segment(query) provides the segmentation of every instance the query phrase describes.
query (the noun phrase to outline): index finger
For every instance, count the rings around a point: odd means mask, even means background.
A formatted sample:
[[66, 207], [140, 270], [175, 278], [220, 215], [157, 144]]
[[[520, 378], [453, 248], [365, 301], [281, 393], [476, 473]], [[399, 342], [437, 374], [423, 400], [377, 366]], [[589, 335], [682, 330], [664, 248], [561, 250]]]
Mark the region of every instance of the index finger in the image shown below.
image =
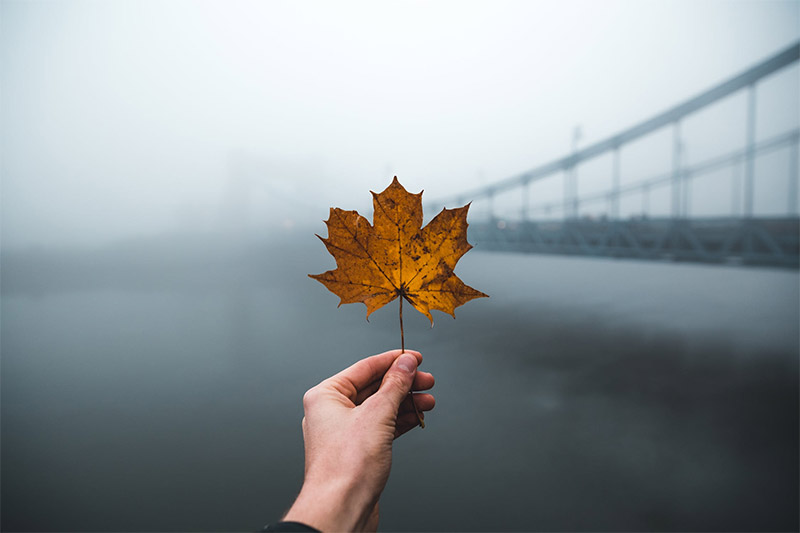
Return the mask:
[[[346, 391], [346, 395], [354, 402], [359, 391], [376, 381], [381, 379], [391, 366], [396, 359], [404, 352], [398, 349], [395, 349], [376, 355], [365, 358], [355, 363], [349, 367], [335, 375], [330, 379], [343, 384], [350, 390]], [[405, 352], [415, 356], [419, 365], [422, 360], [422, 356], [419, 352], [411, 350], [405, 350]]]

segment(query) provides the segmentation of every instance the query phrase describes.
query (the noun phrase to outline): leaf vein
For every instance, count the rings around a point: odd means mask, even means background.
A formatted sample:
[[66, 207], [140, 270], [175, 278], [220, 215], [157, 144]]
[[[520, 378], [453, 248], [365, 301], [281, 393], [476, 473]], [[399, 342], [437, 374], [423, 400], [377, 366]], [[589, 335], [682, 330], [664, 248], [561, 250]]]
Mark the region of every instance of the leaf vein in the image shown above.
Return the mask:
[[344, 222], [338, 212], [334, 211], [345, 229], [351, 236], [354, 240], [364, 251], [367, 256], [373, 263], [380, 273], [384, 276], [395, 289], [397, 289], [392, 281], [387, 274], [383, 271], [378, 263], [371, 255], [361, 242], [356, 239], [354, 234]]

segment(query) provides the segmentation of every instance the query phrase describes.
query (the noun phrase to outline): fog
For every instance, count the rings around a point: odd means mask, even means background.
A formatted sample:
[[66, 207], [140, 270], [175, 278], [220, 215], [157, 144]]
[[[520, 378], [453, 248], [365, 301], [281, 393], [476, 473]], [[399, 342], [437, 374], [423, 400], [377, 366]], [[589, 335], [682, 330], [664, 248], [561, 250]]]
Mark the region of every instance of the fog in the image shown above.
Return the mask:
[[[383, 191], [395, 174], [412, 193], [421, 190], [427, 218], [443, 199], [502, 180], [590, 145], [684, 101], [785, 49], [800, 40], [800, 3], [747, 1], [579, 2], [137, 2], [132, 1], [0, 2], [0, 230], [0, 402], [2, 531], [252, 531], [280, 518], [298, 492], [303, 476], [302, 395], [309, 387], [365, 356], [399, 346], [395, 302], [364, 319], [364, 306], [346, 305], [306, 275], [335, 267], [319, 240], [331, 205], [372, 215], [370, 190]], [[424, 431], [414, 430], [396, 442], [392, 476], [381, 501], [381, 529], [392, 531], [728, 531], [797, 530], [800, 498], [800, 280], [796, 270], [491, 252], [479, 245], [459, 260], [457, 275], [489, 296], [457, 308], [457, 321], [436, 311], [433, 329], [419, 312], [406, 313], [405, 343], [424, 354], [423, 369], [435, 373], [437, 402]], [[681, 121], [682, 165], [695, 165], [745, 146], [747, 91], [739, 91]], [[765, 141], [800, 128], [800, 68], [796, 62], [757, 83], [755, 141]], [[798, 162], [795, 143], [755, 159], [755, 216], [798, 216], [789, 179]], [[735, 165], [693, 178], [687, 217], [726, 217], [743, 213]], [[623, 187], [672, 169], [672, 132], [667, 127], [623, 147], [620, 158]], [[603, 193], [610, 185], [611, 153], [578, 166], [579, 194]], [[644, 201], [637, 194], [621, 198], [620, 218], [670, 214], [667, 186]], [[530, 186], [531, 203], [562, 202], [564, 175], [558, 173]], [[514, 191], [494, 198], [493, 215], [512, 220], [520, 214], [520, 195]], [[580, 217], [608, 217], [607, 201], [581, 206]], [[470, 207], [470, 224], [490, 215], [488, 202], [479, 199]]]
[[[796, 2], [406, 2], [402, 3], [120, 2], [6, 2], [2, 4], [2, 238], [4, 247], [106, 243], [122, 237], [243, 225], [271, 232], [325, 218], [330, 205], [362, 209], [369, 206], [368, 190], [381, 190], [395, 174], [409, 190], [425, 190], [428, 200], [498, 180], [561, 156], [571, 148], [574, 127], [581, 125], [581, 146], [603, 138], [678, 103], [797, 41], [800, 16]], [[716, 117], [687, 130], [688, 158], [743, 143], [744, 106], [732, 104]], [[775, 76], [775, 94], [762, 91], [758, 135], [797, 126], [797, 66]], [[646, 142], [639, 160], [669, 159], [669, 147]], [[632, 179], [652, 170], [632, 158], [622, 172]]]

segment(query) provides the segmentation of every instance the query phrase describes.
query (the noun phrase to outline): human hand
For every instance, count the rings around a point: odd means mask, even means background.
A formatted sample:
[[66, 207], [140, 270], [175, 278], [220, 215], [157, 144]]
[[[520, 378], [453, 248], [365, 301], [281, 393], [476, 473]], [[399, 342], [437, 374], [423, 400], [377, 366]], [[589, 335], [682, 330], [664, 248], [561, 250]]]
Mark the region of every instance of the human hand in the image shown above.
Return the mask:
[[[301, 493], [283, 520], [304, 523], [322, 531], [352, 531], [375, 530], [377, 526], [377, 503], [389, 477], [393, 440], [418, 425], [417, 415], [409, 397], [409, 391], [429, 390], [435, 383], [432, 374], [415, 370], [422, 360], [421, 354], [413, 351], [392, 350], [360, 361], [309, 390], [303, 398], [305, 416], [302, 423], [305, 447], [305, 475]], [[436, 402], [431, 394], [413, 394], [417, 409], [422, 412], [432, 410]]]

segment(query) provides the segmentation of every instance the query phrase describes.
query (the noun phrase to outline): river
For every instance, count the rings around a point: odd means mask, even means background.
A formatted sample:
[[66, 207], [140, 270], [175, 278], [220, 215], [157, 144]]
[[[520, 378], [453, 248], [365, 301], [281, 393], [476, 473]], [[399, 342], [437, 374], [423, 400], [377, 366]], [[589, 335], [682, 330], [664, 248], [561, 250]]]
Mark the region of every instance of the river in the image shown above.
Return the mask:
[[[798, 421], [799, 287], [797, 271], [489, 253], [475, 249], [462, 258], [456, 272], [468, 284], [490, 295], [457, 309], [457, 320], [437, 312], [433, 329], [419, 313], [405, 312], [405, 344], [424, 353], [423, 369], [435, 374], [437, 408], [426, 417], [427, 429], [413, 431], [396, 442], [392, 476], [382, 499], [381, 529], [405, 531], [568, 530], [796, 530], [798, 526]], [[337, 307], [338, 298], [306, 275], [333, 268], [333, 261], [316, 239], [298, 231], [296, 245], [287, 240], [204, 244], [204, 239], [142, 240], [89, 250], [29, 250], [4, 252], [2, 279], [2, 529], [25, 531], [255, 530], [279, 518], [297, 492], [302, 478], [301, 396], [306, 389], [362, 357], [400, 345], [395, 303], [366, 319], [362, 304]]]

